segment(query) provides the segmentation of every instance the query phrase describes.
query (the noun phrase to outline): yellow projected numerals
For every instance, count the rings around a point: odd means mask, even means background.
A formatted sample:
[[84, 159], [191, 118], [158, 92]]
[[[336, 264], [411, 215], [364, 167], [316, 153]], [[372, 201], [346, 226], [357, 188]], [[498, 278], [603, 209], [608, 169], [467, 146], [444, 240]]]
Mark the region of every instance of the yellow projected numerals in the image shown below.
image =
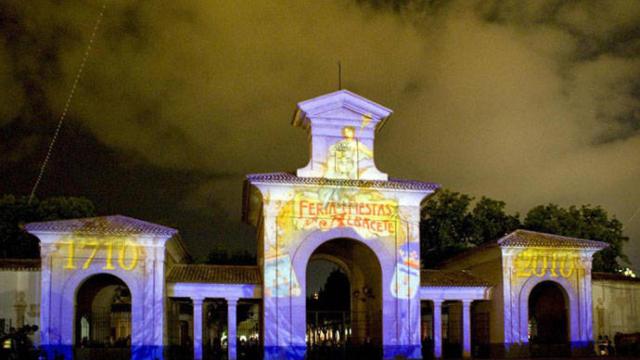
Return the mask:
[[[78, 247], [82, 249], [89, 249], [90, 251], [82, 265], [82, 269], [88, 269], [95, 258], [98, 252], [102, 248], [105, 252], [105, 264], [102, 270], [115, 270], [113, 255], [114, 253], [114, 241], [100, 242], [96, 240], [88, 240], [78, 242]], [[139, 259], [139, 248], [134, 244], [130, 244], [125, 241], [119, 241], [118, 257], [117, 261], [120, 268], [127, 271], [133, 270], [136, 266]], [[64, 269], [71, 270], [77, 269], [76, 260], [76, 243], [70, 241], [67, 245], [67, 257]], [[126, 254], [131, 254], [128, 265], [127, 263]]]
[[543, 253], [529, 251], [525, 251], [517, 256], [514, 263], [517, 277], [531, 277], [529, 276], [543, 277], [548, 270], [551, 277], [555, 277], [559, 276], [567, 278], [574, 274], [575, 266], [575, 258], [569, 254]]
[[82, 267], [84, 269], [88, 269], [91, 263], [95, 257], [98, 249], [99, 243], [96, 241], [89, 241], [82, 243], [83, 247], [84, 248], [92, 248], [92, 250], [89, 256], [84, 263]]
[[[115, 268], [113, 265], [113, 242], [108, 242], [106, 247], [107, 255], [105, 261], [105, 265], [103, 269], [106, 270], [114, 270]], [[123, 245], [124, 247], [124, 242]]]
[[129, 271], [134, 269], [137, 264], [138, 258], [138, 253], [137, 249], [134, 245], [133, 248], [133, 252], [134, 256], [133, 256], [129, 265], [125, 265], [125, 254], [127, 247], [127, 246], [126, 242], [123, 242], [122, 246], [119, 251], [118, 262], [119, 266], [124, 270], [125, 270]]

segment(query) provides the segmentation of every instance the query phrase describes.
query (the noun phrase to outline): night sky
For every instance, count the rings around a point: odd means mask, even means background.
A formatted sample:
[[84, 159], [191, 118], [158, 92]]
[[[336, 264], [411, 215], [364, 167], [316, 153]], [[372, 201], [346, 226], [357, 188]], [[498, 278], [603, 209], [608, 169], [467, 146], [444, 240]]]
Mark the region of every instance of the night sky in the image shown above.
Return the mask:
[[[108, 1], [93, 48], [37, 196], [70, 195], [89, 197], [102, 215], [118, 213], [177, 227], [193, 255], [202, 260], [212, 246], [255, 250], [254, 230], [240, 222], [242, 179], [248, 173], [296, 170], [309, 160], [305, 132], [290, 125], [296, 103], [337, 89], [337, 60], [342, 62], [344, 87], [395, 111], [376, 141], [377, 166], [392, 176], [436, 182], [457, 191], [504, 200], [510, 211], [524, 213], [535, 205], [553, 202], [563, 205], [601, 205], [623, 222], [631, 240], [626, 250], [638, 270], [640, 264], [640, 124], [640, 1], [346, 1]], [[0, 193], [29, 194], [103, 3], [99, 1], [0, 1]]]

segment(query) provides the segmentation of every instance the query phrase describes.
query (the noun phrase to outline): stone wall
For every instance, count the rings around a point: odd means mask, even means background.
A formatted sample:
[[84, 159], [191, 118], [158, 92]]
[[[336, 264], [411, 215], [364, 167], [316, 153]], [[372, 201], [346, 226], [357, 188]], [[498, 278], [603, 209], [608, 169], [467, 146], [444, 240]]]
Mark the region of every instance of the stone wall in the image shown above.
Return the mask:
[[[10, 327], [18, 328], [25, 325], [39, 325], [40, 303], [40, 272], [33, 270], [0, 269], [0, 304], [0, 333], [9, 331]], [[39, 343], [39, 333], [35, 333], [33, 337], [34, 343]]]
[[631, 333], [640, 332], [640, 281], [600, 280], [593, 280], [592, 285], [593, 313], [593, 332], [596, 339], [600, 336], [608, 336], [612, 341], [616, 333]]

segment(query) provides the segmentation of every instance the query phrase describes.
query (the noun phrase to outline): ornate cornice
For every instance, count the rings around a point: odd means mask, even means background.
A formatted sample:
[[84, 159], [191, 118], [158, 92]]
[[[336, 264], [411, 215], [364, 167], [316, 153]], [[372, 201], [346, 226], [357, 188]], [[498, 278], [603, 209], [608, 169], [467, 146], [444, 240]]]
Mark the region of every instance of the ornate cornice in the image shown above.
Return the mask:
[[327, 186], [344, 187], [365, 188], [414, 191], [434, 191], [441, 187], [439, 184], [412, 180], [396, 179], [390, 179], [387, 181], [373, 180], [332, 179], [313, 177], [299, 177], [286, 172], [278, 172], [274, 173], [254, 174], [247, 175], [247, 180], [252, 184], [280, 184], [291, 185], [314, 186]]

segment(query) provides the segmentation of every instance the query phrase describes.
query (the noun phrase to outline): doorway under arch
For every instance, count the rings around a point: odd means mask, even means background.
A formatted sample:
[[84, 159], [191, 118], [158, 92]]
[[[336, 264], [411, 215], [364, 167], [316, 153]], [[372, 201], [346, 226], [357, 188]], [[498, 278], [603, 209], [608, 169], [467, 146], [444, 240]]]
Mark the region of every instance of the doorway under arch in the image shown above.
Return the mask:
[[76, 296], [75, 311], [75, 332], [74, 336], [76, 359], [94, 359], [98, 357], [108, 357], [112, 360], [129, 359], [131, 352], [132, 319], [131, 314], [131, 293], [129, 287], [119, 278], [110, 274], [97, 274], [87, 278], [78, 289]]
[[332, 354], [350, 357], [357, 355], [373, 358], [379, 356], [382, 346], [382, 269], [375, 253], [363, 243], [349, 238], [338, 238], [326, 242], [315, 249], [309, 259], [306, 269], [307, 298], [306, 302], [307, 316], [306, 324], [307, 328], [306, 336], [307, 348], [310, 359], [317, 355], [324, 358]]
[[569, 304], [566, 293], [561, 285], [553, 281], [543, 281], [536, 285], [530, 293], [528, 300], [528, 332], [529, 340], [531, 345], [532, 355], [544, 356], [548, 354], [558, 355], [563, 354], [569, 351], [569, 323], [568, 319], [569, 309]]

